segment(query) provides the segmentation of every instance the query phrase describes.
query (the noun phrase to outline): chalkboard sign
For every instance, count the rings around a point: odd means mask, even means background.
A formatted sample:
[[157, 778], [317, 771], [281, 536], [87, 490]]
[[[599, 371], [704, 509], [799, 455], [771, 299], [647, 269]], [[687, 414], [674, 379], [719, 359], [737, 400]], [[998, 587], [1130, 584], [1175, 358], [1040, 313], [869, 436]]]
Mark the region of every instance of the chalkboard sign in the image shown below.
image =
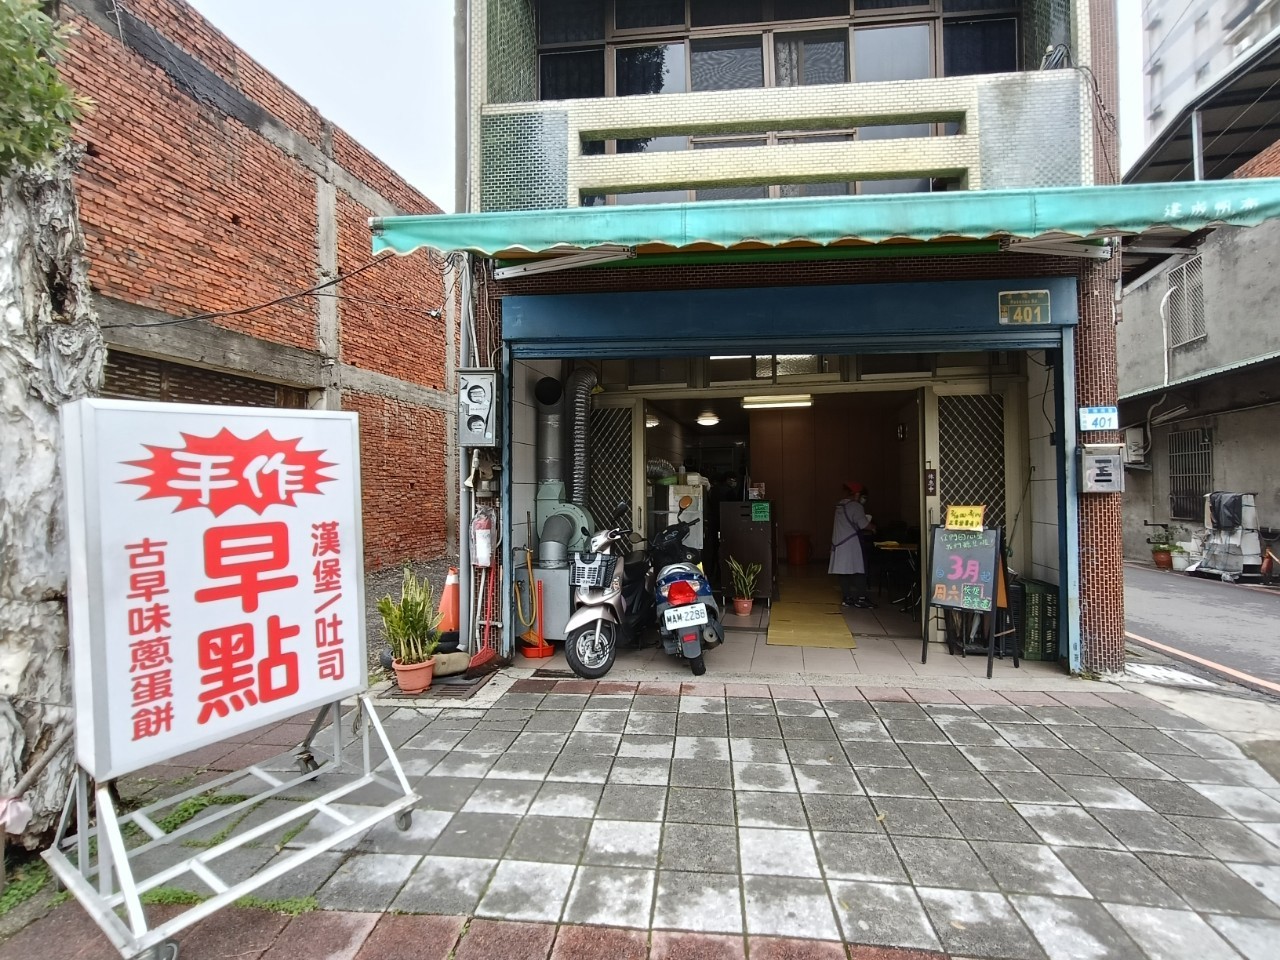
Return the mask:
[[933, 531], [928, 601], [932, 606], [984, 612], [990, 612], [995, 604], [1004, 605], [1002, 574], [999, 561], [1000, 530], [949, 530], [936, 526]]

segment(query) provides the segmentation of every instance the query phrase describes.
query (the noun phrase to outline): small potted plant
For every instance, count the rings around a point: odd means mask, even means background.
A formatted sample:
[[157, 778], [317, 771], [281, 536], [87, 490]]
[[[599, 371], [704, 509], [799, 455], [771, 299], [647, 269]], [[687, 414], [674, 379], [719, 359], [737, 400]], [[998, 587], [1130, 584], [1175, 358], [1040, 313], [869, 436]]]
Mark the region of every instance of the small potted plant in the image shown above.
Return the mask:
[[1173, 568], [1172, 554], [1175, 549], [1175, 545], [1172, 541], [1170, 532], [1166, 528], [1157, 531], [1149, 540], [1153, 561], [1157, 569], [1169, 570]]
[[421, 693], [431, 686], [440, 634], [441, 613], [437, 610], [433, 590], [427, 578], [419, 579], [407, 565], [403, 574], [401, 595], [398, 601], [388, 594], [379, 600], [377, 606], [393, 656], [392, 665], [399, 686], [404, 693], [412, 694]]
[[754, 595], [758, 577], [762, 569], [761, 565], [754, 562], [744, 566], [736, 558], [730, 557], [728, 562], [733, 588], [733, 601], [735, 614], [739, 616], [748, 616], [752, 613]]

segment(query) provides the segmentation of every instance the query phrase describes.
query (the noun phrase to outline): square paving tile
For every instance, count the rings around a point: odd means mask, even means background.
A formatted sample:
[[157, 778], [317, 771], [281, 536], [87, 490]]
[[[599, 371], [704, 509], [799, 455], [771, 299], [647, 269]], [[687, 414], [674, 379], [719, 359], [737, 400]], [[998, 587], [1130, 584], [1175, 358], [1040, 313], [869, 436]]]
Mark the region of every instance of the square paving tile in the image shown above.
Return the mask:
[[734, 783], [730, 761], [679, 759], [672, 760], [670, 780], [672, 786], [688, 787], [731, 788]]
[[1105, 771], [1079, 752], [1071, 749], [1062, 749], [1024, 748], [1020, 751], [1042, 772], [1054, 778], [1064, 775], [1071, 775], [1087, 777], [1101, 777], [1107, 775]]
[[360, 837], [355, 850], [362, 853], [426, 854], [453, 816], [448, 812], [431, 810], [413, 810], [410, 828], [403, 832], [395, 825], [394, 818], [385, 819]]
[[556, 758], [556, 753], [521, 752], [519, 746], [513, 746], [512, 750], [498, 759], [486, 774], [485, 779], [499, 779], [540, 781], [546, 778]]
[[545, 960], [555, 937], [556, 929], [554, 925], [543, 922], [524, 922], [496, 919], [472, 918], [468, 924], [455, 952], [451, 956], [452, 960], [488, 960], [493, 957], [501, 957], [505, 960]]
[[794, 793], [762, 792], [739, 790], [734, 793], [739, 825], [745, 827], [764, 827], [808, 829], [808, 821], [799, 795]]
[[656, 785], [638, 785], [618, 783], [607, 783], [605, 787], [596, 813], [597, 817], [614, 820], [661, 821], [665, 810], [667, 788]]
[[741, 934], [744, 930], [742, 899], [739, 877], [735, 874], [714, 874], [661, 870], [657, 876], [657, 892], [653, 923], [653, 927], [699, 932]]
[[622, 711], [613, 710], [589, 709], [580, 714], [574, 728], [574, 732], [610, 734], [622, 734], [626, 726], [628, 714]]
[[1093, 809], [1088, 812], [1126, 847], [1132, 851], [1177, 854], [1191, 856], [1205, 856], [1206, 852], [1198, 843], [1184, 834], [1165, 817], [1150, 811], [1102, 809]]
[[1053, 851], [1097, 900], [1110, 902], [1149, 906], [1166, 906], [1186, 909], [1186, 903], [1133, 853], [1097, 849], [1062, 847]]
[[741, 738], [764, 739], [780, 739], [783, 735], [777, 717], [770, 711], [768, 715], [730, 714], [728, 721], [728, 729], [731, 733], [733, 739]]
[[1007, 742], [993, 726], [978, 719], [937, 717], [937, 722], [946, 735], [949, 741], [959, 746], [979, 746], [1007, 748]]
[[945, 743], [908, 743], [902, 745], [902, 750], [914, 767], [923, 775], [951, 772], [973, 773], [976, 769], [962, 752], [955, 746]]
[[816, 699], [776, 699], [774, 705], [778, 716], [797, 717], [825, 717], [826, 713], [820, 702]]
[[800, 793], [820, 793], [854, 795], [863, 793], [863, 788], [851, 767], [844, 766], [806, 765], [796, 765], [791, 768]]
[[555, 817], [593, 817], [597, 808], [604, 788], [602, 784], [590, 783], [569, 783], [548, 781], [541, 788], [536, 796], [531, 808], [537, 815]]
[[1160, 813], [1190, 816], [1227, 817], [1227, 812], [1196, 789], [1180, 782], [1136, 779], [1122, 779], [1117, 782], [1134, 794], [1151, 809]]
[[607, 780], [613, 760], [608, 756], [576, 755], [561, 754], [551, 768], [547, 776], [547, 781], [563, 781], [575, 783], [603, 783]]
[[1149, 811], [1150, 807], [1123, 785], [1109, 777], [1094, 775], [1076, 775], [1054, 774], [1051, 778], [1075, 800], [1081, 805], [1087, 808], [1117, 809], [1143, 811]]
[[1022, 818], [1015, 809], [1003, 802], [992, 802], [949, 800], [944, 803], [945, 809], [964, 837], [969, 840], [1002, 841], [1024, 843], [1034, 843], [1039, 841], [1039, 836]]
[[742, 697], [726, 697], [726, 705], [727, 713], [731, 715], [764, 715], [773, 716], [776, 712], [772, 698], [762, 696]]
[[745, 827], [739, 829], [739, 844], [742, 870], [744, 874], [818, 878], [822, 876], [817, 860], [811, 835], [807, 830], [769, 829]]
[[464, 737], [453, 747], [454, 751], [502, 754], [513, 743], [516, 737], [516, 733], [491, 730], [473, 730]]
[[618, 751], [622, 734], [575, 732], [569, 734], [561, 754], [562, 759], [573, 757], [613, 757]]
[[734, 737], [729, 740], [732, 761], [736, 762], [787, 763], [789, 758], [785, 742], [779, 738], [740, 738]]
[[[1055, 733], [1069, 746], [1080, 751], [1095, 752], [1111, 752], [1128, 751], [1128, 747], [1101, 728], [1090, 726], [1062, 726], [1055, 729]], [[1095, 757], [1095, 763], [1099, 759]]]
[[992, 772], [985, 772], [989, 780], [1006, 799], [1014, 803], [1049, 804], [1075, 805], [1076, 801], [1045, 774], [1038, 772]]
[[847, 744], [852, 743], [892, 743], [892, 739], [882, 722], [877, 719], [852, 719], [838, 718], [833, 721], [833, 726], [839, 739]]
[[730, 759], [730, 742], [727, 738], [692, 736], [676, 736], [674, 747], [674, 757], [680, 759], [689, 759], [726, 761]]
[[525, 730], [520, 736], [530, 733], [555, 733], [564, 734], [563, 739], [567, 739], [568, 734], [576, 724], [578, 715], [575, 711], [567, 710], [546, 710], [538, 709], [532, 719], [526, 723]]
[[426, 856], [408, 879], [391, 905], [391, 909], [399, 912], [447, 915], [469, 915], [473, 912], [497, 865], [496, 859]]
[[936, 800], [892, 797], [873, 797], [873, 803], [884, 827], [892, 835], [899, 835], [950, 838], [960, 838], [960, 832], [948, 816], [942, 804]]
[[874, 796], [888, 796], [930, 798], [934, 795], [924, 780], [914, 770], [889, 767], [859, 767], [856, 771], [858, 779], [868, 794]]
[[520, 821], [521, 817], [505, 814], [473, 813], [459, 813], [454, 816], [433, 845], [430, 852], [434, 856], [455, 856], [479, 858], [497, 858], [502, 856]]
[[1049, 896], [1089, 897], [1089, 891], [1075, 877], [1049, 846], [1034, 843], [974, 842], [972, 847], [1000, 888], [1007, 893], [1019, 893]]
[[973, 772], [944, 771], [935, 773], [923, 773], [922, 777], [937, 799], [956, 801], [1002, 801], [1003, 798], [983, 775]]
[[911, 948], [937, 951], [940, 946], [927, 914], [912, 887], [898, 884], [847, 881], [833, 881], [830, 885], [844, 939], [852, 944], [870, 944], [901, 948]]
[[510, 860], [503, 860], [499, 864], [475, 912], [476, 916], [508, 920], [535, 921], [553, 923], [558, 920], [575, 871], [573, 865]]
[[885, 835], [830, 832], [816, 832], [814, 838], [822, 868], [827, 878], [902, 883], [909, 883], [907, 874], [890, 839]]
[[645, 960], [649, 955], [649, 936], [647, 931], [603, 927], [567, 926], [558, 929], [550, 960], [581, 960], [606, 957], [612, 960]]
[[921, 744], [946, 744], [950, 742], [947, 736], [943, 733], [942, 728], [931, 720], [921, 719], [914, 720], [896, 719], [885, 719], [883, 723], [893, 739], [900, 744], [914, 743]]
[[583, 859], [584, 863], [600, 866], [619, 866], [656, 868], [662, 831], [661, 823], [643, 823], [631, 821], [595, 819], [592, 824]]
[[518, 860], [576, 864], [581, 857], [592, 823], [589, 819], [581, 818], [538, 816], [527, 816], [522, 819], [506, 852], [507, 857]]
[[995, 891], [1000, 889], [981, 861], [966, 841], [923, 837], [893, 836], [893, 844], [914, 885], [918, 887], [924, 886]]
[[897, 720], [920, 721], [929, 719], [930, 715], [920, 704], [897, 701], [876, 701], [869, 704], [876, 715], [887, 720]]
[[675, 712], [667, 713], [644, 712], [634, 709], [627, 716], [627, 720], [624, 732], [630, 735], [644, 735], [674, 737], [676, 732], [676, 716]]
[[1273, 960], [1277, 943], [1280, 939], [1280, 922], [1255, 918], [1245, 918], [1214, 916], [1208, 916], [1207, 920], [1219, 934], [1232, 944], [1248, 960]]
[[843, 832], [883, 833], [884, 829], [870, 801], [865, 797], [828, 794], [810, 794], [801, 797], [811, 829], [815, 831], [821, 830]]
[[1118, 727], [1106, 727], [1114, 737], [1124, 743], [1132, 750], [1149, 758], [1161, 754], [1169, 754], [1195, 756], [1195, 751], [1158, 730], [1146, 728], [1140, 729], [1130, 729]]
[[751, 762], [733, 762], [732, 767], [733, 785], [736, 790], [783, 792], [794, 792], [798, 789], [790, 764], [771, 764]]
[[540, 781], [517, 780], [507, 781], [490, 778], [486, 778], [472, 793], [462, 807], [462, 812], [473, 813], [493, 813], [523, 815], [528, 809], [534, 797], [542, 786]]
[[1211, 818], [1169, 816], [1168, 820], [1176, 827], [1199, 844], [1209, 853], [1224, 860], [1253, 863], [1280, 865], [1280, 848], [1265, 840], [1252, 830], [1242, 824], [1233, 821]]
[[779, 720], [784, 738], [790, 739], [833, 740], [837, 739], [835, 731], [830, 721], [825, 716], [819, 717], [793, 717], [781, 716]]
[[1129, 936], [1102, 905], [1088, 900], [1062, 899], [1056, 897], [1015, 895], [1008, 898], [1051, 960], [1079, 960], [1083, 957], [1110, 958], [1125, 958], [1142, 956]]
[[668, 822], [734, 825], [736, 821], [733, 794], [732, 790], [674, 786], [669, 789], [665, 816]]
[[1015, 808], [1045, 842], [1055, 846], [1079, 846], [1101, 848], [1121, 849], [1123, 845], [1086, 811], [1080, 808], [1041, 804], [1015, 804]]
[[693, 695], [684, 695], [680, 698], [678, 709], [680, 713], [705, 714], [726, 714], [726, 701], [724, 697], [720, 697]]
[[650, 926], [653, 904], [656, 873], [652, 870], [596, 866], [583, 866], [578, 869], [564, 912], [564, 922], [581, 923], [646, 929]]
[[787, 759], [793, 764], [797, 764], [849, 766], [849, 761], [839, 743], [833, 740], [805, 740], [789, 739], [785, 741]]
[[[1240, 865], [1230, 868], [1216, 860], [1145, 853], [1141, 859], [1191, 906], [1199, 911], [1276, 919], [1280, 917], [1280, 868]], [[1267, 874], [1259, 876], [1258, 871], [1272, 871], [1273, 894], [1266, 889]]]
[[660, 786], [665, 786], [669, 783], [670, 773], [670, 760], [629, 757], [618, 757], [614, 761], [607, 778], [608, 783], [617, 783]]
[[736, 828], [726, 825], [668, 823], [663, 833], [661, 844], [660, 865], [661, 869], [700, 873], [739, 873], [738, 836]]
[[[1280, 822], [1280, 801], [1253, 787], [1238, 787], [1202, 784], [1195, 784], [1194, 789], [1225, 812], [1217, 816], [1229, 815], [1243, 821], [1261, 821], [1273, 823]], [[1185, 811], [1167, 811], [1180, 814]], [[1215, 814], [1203, 814], [1211, 816]]]
[[499, 759], [500, 754], [492, 753], [460, 752], [450, 753], [441, 760], [431, 772], [430, 778], [438, 778], [479, 779], [484, 777]]
[[932, 919], [946, 950], [956, 955], [982, 957], [1015, 957], [1032, 960], [1046, 956], [1008, 900], [1000, 894], [946, 889], [918, 888], [917, 894]]
[[1038, 772], [1034, 765], [1015, 749], [1004, 745], [978, 746], [961, 745], [960, 750], [977, 770], [984, 772]]
[[1128, 751], [1094, 754], [1086, 751], [1087, 755], [1105, 769], [1111, 777], [1150, 780], [1170, 780], [1175, 779], [1168, 772], [1140, 755]]
[[1106, 908], [1117, 920], [1133, 940], [1153, 958], [1194, 958], [1198, 960], [1238, 960], [1236, 953], [1204, 920], [1191, 911], [1117, 904], [1105, 904]]
[[[676, 731], [677, 736], [700, 736], [720, 738], [725, 738], [729, 736], [726, 716], [722, 714], [702, 714], [680, 713], [677, 718]], [[735, 736], [739, 723], [735, 718]]]
[[909, 768], [911, 763], [899, 747], [892, 742], [858, 741], [846, 741], [841, 744], [850, 763], [857, 771], [866, 768]]
[[826, 940], [839, 940], [840, 936], [826, 885], [821, 880], [768, 876], [744, 876], [743, 881], [746, 929], [748, 934]]

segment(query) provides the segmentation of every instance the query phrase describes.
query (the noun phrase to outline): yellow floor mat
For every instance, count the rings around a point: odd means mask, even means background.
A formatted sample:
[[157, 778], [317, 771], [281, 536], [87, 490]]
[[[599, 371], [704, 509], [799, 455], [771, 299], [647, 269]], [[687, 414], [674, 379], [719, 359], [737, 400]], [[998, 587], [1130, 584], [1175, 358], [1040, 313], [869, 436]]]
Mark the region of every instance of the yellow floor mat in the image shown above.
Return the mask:
[[[774, 645], [843, 649], [856, 649], [857, 645], [843, 616], [837, 593], [834, 601], [830, 598], [831, 586], [827, 584], [823, 602], [803, 602], [792, 599], [782, 599], [772, 604], [769, 613], [769, 626], [766, 638], [767, 644]], [[784, 588], [781, 596], [788, 597], [788, 590]]]

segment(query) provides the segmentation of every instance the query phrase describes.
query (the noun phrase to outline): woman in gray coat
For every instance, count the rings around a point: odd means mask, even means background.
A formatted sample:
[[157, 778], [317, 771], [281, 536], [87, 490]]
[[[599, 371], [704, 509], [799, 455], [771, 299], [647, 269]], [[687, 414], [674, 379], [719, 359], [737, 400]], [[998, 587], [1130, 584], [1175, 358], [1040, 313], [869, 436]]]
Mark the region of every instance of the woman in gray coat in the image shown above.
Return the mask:
[[865, 510], [867, 492], [861, 483], [851, 481], [843, 485], [847, 494], [835, 507], [828, 573], [840, 576], [843, 605], [861, 608], [873, 608], [877, 606], [868, 596], [867, 581], [867, 570], [860, 534], [864, 530], [874, 530], [874, 526]]

